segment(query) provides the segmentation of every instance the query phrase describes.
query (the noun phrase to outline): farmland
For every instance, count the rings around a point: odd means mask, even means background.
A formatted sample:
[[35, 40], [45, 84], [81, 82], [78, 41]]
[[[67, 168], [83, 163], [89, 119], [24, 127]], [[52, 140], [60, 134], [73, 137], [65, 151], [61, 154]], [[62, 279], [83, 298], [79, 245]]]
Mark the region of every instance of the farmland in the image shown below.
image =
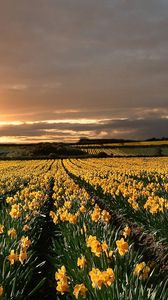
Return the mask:
[[125, 141], [113, 140], [113, 142], [108, 139], [104, 141], [100, 139], [94, 140], [90, 139], [88, 140], [81, 141], [74, 143], [50, 143], [28, 144], [0, 144], [0, 160], [33, 159], [53, 159], [75, 157], [81, 158], [98, 157], [149, 157], [168, 156], [168, 140], [144, 141]]
[[136, 156], [145, 157], [166, 156], [168, 156], [168, 142], [166, 141], [140, 141], [138, 142], [125, 142], [121, 143], [91, 144], [76, 145], [76, 147], [88, 155], [93, 156], [102, 156], [104, 153], [104, 156], [121, 157], [138, 157]]
[[134, 157], [114, 158], [79, 158], [18, 161], [0, 161], [0, 286], [0, 299], [8, 300], [49, 299], [78, 299], [147, 300], [168, 300], [168, 236], [167, 232], [168, 224], [168, 157], [162, 157]]

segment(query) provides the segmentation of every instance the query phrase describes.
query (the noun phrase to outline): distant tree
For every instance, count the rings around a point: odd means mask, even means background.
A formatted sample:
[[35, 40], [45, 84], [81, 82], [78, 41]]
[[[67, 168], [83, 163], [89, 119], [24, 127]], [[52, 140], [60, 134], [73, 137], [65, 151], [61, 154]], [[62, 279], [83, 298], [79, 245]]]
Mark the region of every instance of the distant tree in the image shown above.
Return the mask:
[[81, 137], [78, 142], [78, 143], [87, 144], [88, 141], [89, 143], [89, 138], [85, 137]]
[[102, 151], [98, 153], [97, 156], [97, 157], [101, 158], [105, 158], [109, 156], [108, 155], [106, 152]]

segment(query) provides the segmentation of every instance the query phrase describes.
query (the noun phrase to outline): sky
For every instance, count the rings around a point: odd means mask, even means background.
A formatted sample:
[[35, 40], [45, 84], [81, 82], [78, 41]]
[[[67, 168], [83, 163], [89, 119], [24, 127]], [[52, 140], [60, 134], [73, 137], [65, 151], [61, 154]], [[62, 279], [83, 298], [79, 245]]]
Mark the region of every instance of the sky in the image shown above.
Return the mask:
[[0, 143], [12, 142], [23, 143], [47, 141], [70, 142], [76, 142], [80, 137], [103, 138], [142, 139], [168, 137], [168, 0], [44, 0], [0, 0]]

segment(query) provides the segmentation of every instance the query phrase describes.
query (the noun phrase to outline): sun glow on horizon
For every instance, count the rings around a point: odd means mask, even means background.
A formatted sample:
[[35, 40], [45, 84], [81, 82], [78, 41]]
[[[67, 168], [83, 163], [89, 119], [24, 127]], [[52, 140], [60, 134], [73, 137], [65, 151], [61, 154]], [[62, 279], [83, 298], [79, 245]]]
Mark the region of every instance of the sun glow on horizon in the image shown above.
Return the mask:
[[62, 124], [66, 123], [73, 124], [91, 124], [102, 123], [110, 120], [112, 119], [98, 119], [84, 118], [81, 118], [77, 119], [64, 119], [50, 120], [32, 121], [0, 121], [0, 126], [6, 126], [15, 125], [13, 126], [22, 125], [29, 125], [42, 123], [51, 124]]

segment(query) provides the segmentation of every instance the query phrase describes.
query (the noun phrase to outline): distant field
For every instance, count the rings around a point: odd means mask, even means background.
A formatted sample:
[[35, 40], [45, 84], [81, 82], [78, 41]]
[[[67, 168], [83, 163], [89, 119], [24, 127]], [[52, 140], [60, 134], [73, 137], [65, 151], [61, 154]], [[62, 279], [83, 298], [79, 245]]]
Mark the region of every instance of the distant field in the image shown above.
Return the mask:
[[82, 145], [78, 145], [81, 146], [87, 147], [92, 145], [103, 146], [115, 147], [124, 146], [153, 146], [168, 145], [168, 140], [157, 140], [159, 141], [155, 140], [157, 141], [137, 141], [133, 142], [135, 141], [128, 142], [106, 143], [100, 143], [102, 144], [96, 143], [98, 144], [94, 143], [93, 144], [91, 143], [86, 144], [88, 143], [86, 143]]
[[95, 144], [90, 143], [82, 144], [46, 143], [36, 144], [32, 145], [0, 145], [0, 159], [37, 159], [53, 158], [84, 157], [103, 157], [107, 156], [114, 157], [126, 157], [133, 156], [131, 157], [145, 156], [149, 156], [153, 157], [158, 156], [168, 156], [168, 141], [151, 141], [133, 142], [111, 143], [102, 143], [100, 139], [100, 143]]
[[128, 142], [117, 144], [111, 144], [111, 146], [120, 146], [118, 145], [127, 146], [140, 146], [140, 145], [144, 146], [148, 146], [163, 145], [168, 145], [168, 141], [140, 141], [138, 142]]
[[81, 146], [80, 149], [90, 155], [94, 155], [105, 154], [108, 156], [119, 156], [123, 157], [128, 156], [155, 156], [167, 156], [168, 154], [168, 144], [163, 145], [159, 144], [150, 144], [152, 145], [146, 144], [137, 143], [133, 144], [133, 143], [128, 144], [129, 143], [122, 145], [118, 144], [108, 145], [93, 145]]

